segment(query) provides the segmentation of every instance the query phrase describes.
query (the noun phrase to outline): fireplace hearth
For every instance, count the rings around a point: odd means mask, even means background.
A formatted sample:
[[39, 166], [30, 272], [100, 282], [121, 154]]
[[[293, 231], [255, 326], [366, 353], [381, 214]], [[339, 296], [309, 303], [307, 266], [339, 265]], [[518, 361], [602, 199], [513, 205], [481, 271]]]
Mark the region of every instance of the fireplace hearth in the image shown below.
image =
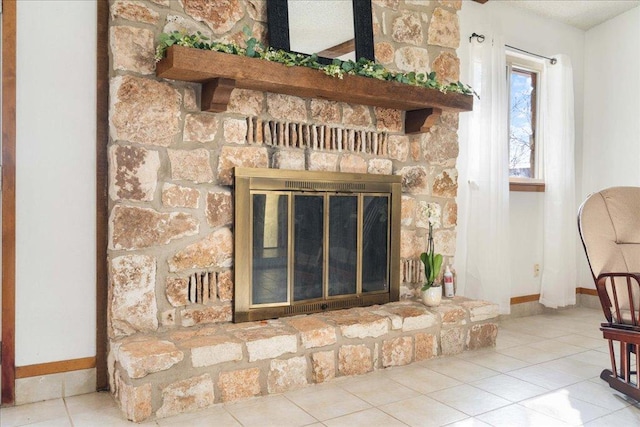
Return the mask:
[[235, 216], [236, 232], [235, 299], [234, 322], [241, 322], [397, 301], [399, 297], [399, 269], [401, 177], [349, 173], [292, 171], [238, 168], [235, 171]]

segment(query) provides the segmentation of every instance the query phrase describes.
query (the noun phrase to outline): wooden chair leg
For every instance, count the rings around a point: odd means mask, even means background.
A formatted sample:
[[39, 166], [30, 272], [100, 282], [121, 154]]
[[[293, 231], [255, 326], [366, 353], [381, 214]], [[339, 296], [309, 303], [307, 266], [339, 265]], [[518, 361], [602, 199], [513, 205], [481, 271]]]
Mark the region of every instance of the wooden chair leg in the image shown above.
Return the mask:
[[610, 354], [611, 365], [612, 367], [611, 372], [615, 373], [617, 376], [617, 370], [615, 356], [613, 345], [613, 340], [609, 339], [608, 341]]
[[621, 341], [620, 344], [621, 370], [620, 375], [624, 380], [624, 381], [628, 383], [630, 379], [629, 366], [629, 359], [628, 348], [627, 343]]
[[640, 360], [638, 356], [639, 356], [640, 344], [635, 344], [634, 346], [634, 350], [636, 365], [636, 369], [635, 373], [636, 377], [636, 388], [640, 389], [640, 376], [639, 378], [640, 372]]

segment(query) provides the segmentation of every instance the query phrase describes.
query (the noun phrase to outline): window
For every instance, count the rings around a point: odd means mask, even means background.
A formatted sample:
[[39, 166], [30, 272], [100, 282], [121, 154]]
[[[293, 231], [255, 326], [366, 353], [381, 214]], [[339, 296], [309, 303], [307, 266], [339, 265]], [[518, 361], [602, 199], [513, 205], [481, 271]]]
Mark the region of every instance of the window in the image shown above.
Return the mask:
[[543, 191], [542, 171], [539, 153], [538, 128], [538, 99], [537, 92], [542, 68], [540, 63], [517, 56], [507, 55], [507, 81], [509, 102], [508, 123], [509, 165], [510, 187], [512, 191]]

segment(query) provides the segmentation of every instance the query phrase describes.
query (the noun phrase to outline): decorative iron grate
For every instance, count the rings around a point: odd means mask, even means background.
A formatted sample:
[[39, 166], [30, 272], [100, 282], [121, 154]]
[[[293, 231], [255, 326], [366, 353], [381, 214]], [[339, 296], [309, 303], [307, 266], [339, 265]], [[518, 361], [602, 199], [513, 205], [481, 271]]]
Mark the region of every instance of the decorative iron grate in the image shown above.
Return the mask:
[[289, 315], [293, 314], [314, 312], [338, 309], [362, 305], [362, 298], [351, 298], [347, 299], [343, 299], [331, 301], [326, 301], [289, 306], [285, 308], [285, 314]]
[[328, 191], [365, 191], [365, 184], [359, 183], [328, 182], [304, 181], [285, 181], [285, 188], [290, 189], [315, 190]]

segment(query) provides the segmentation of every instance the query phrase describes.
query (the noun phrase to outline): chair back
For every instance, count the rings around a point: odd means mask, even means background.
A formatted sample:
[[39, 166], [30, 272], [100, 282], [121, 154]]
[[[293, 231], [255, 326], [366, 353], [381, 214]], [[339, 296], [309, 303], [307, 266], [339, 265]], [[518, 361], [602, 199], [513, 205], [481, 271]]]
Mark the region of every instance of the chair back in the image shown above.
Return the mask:
[[640, 302], [640, 282], [628, 273], [636, 273], [640, 276], [640, 187], [613, 187], [590, 195], [579, 209], [578, 223], [579, 231], [605, 316], [609, 322], [630, 324], [638, 327]]

